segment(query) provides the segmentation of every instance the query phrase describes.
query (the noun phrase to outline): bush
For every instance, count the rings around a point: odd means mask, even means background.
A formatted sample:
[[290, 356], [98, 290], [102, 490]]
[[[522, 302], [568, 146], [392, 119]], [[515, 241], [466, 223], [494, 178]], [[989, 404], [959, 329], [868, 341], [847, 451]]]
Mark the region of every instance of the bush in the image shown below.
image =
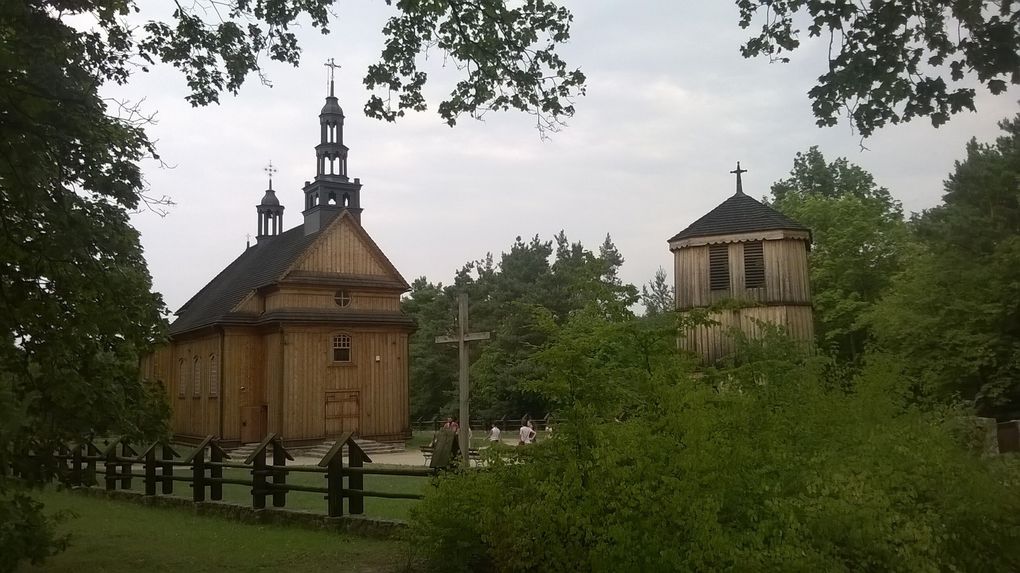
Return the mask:
[[[412, 532], [434, 569], [448, 571], [883, 571], [1020, 570], [1020, 490], [1017, 467], [1002, 456], [985, 460], [957, 445], [945, 423], [960, 414], [953, 410], [923, 411], [909, 404], [909, 389], [900, 387], [895, 365], [876, 358], [851, 381], [837, 378], [825, 360], [781, 352], [774, 361], [768, 352], [743, 352], [748, 361], [696, 375], [677, 361], [632, 359], [652, 365], [643, 371], [628, 367], [620, 346], [634, 343], [615, 327], [595, 327], [586, 338], [566, 327], [557, 348], [548, 353], [553, 394], [583, 396], [563, 406], [555, 439], [494, 457], [487, 469], [443, 476], [413, 515]], [[604, 394], [593, 391], [598, 384], [606, 385]]]

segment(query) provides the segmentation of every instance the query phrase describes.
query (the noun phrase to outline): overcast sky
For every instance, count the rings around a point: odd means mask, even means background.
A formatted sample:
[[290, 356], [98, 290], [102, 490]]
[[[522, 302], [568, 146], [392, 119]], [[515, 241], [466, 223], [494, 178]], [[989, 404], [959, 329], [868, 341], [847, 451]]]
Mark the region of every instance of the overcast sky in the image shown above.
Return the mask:
[[326, 88], [324, 61], [332, 56], [343, 68], [337, 75], [337, 95], [346, 115], [344, 139], [350, 149], [349, 174], [362, 180], [363, 225], [409, 282], [419, 276], [447, 284], [465, 262], [508, 249], [516, 236], [550, 238], [560, 230], [595, 250], [608, 232], [625, 258], [622, 279], [639, 285], [648, 281], [659, 266], [672, 266], [666, 240], [728, 197], [735, 187], [730, 171], [739, 159], [745, 169], [744, 190], [759, 200], [773, 182], [789, 174], [795, 153], [817, 144], [829, 161], [843, 155], [866, 169], [912, 212], [938, 204], [943, 181], [972, 135], [987, 142], [998, 134], [997, 121], [1017, 112], [1018, 90], [996, 97], [980, 94], [977, 113], [964, 114], [935, 130], [926, 119], [883, 129], [867, 141], [867, 152], [845, 121], [835, 128], [816, 128], [806, 93], [824, 69], [825, 45], [811, 41], [785, 65], [741, 58], [738, 47], [747, 36], [737, 25], [738, 13], [732, 2], [705, 2], [580, 0], [569, 3], [575, 16], [571, 41], [560, 53], [588, 76], [588, 88], [567, 128], [543, 142], [531, 116], [516, 112], [488, 115], [483, 122], [466, 118], [453, 130], [433, 110], [459, 76], [435, 53], [430, 59], [429, 110], [388, 124], [366, 118], [360, 110], [369, 96], [361, 82], [367, 66], [377, 60], [383, 41], [380, 31], [391, 10], [380, 0], [343, 2], [329, 37], [308, 28], [298, 33], [304, 51], [299, 69], [271, 62], [265, 67], [272, 89], [251, 78], [237, 97], [225, 93], [220, 104], [196, 109], [187, 104], [184, 76], [163, 65], [108, 94], [144, 100], [144, 109], [157, 113], [158, 124], [148, 130], [171, 169], [145, 164], [151, 196], [168, 196], [176, 203], [164, 218], [145, 211], [134, 216], [157, 289], [173, 312], [245, 249], [246, 235], [256, 235], [256, 206], [267, 185], [264, 167], [270, 160], [279, 170], [273, 180], [288, 229], [301, 223], [302, 183], [314, 177], [318, 119]]

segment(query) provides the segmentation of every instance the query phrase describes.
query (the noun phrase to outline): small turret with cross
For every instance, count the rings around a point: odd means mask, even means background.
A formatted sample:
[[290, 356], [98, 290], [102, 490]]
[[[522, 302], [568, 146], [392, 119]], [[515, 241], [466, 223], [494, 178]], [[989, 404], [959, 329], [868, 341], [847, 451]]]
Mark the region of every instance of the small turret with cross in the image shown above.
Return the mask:
[[268, 176], [268, 187], [260, 203], [257, 207], [258, 219], [258, 231], [256, 236], [258, 243], [278, 235], [283, 232], [283, 215], [284, 207], [276, 196], [272, 184], [272, 176], [279, 170], [270, 163], [263, 169]]

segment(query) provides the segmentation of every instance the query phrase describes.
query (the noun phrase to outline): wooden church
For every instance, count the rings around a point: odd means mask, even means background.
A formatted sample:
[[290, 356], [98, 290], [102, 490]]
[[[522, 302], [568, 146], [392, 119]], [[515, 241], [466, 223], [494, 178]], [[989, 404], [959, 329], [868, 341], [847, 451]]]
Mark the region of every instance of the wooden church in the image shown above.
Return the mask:
[[333, 82], [319, 116], [320, 142], [316, 147], [316, 177], [304, 186], [303, 224], [283, 231], [283, 208], [270, 184], [257, 208], [258, 239], [178, 310], [169, 330], [169, 343], [142, 360], [142, 376], [162, 381], [172, 405], [172, 430], [178, 439], [193, 440], [216, 434], [227, 444], [258, 442], [269, 432], [279, 433], [287, 444], [313, 444], [351, 430], [367, 440], [396, 441], [409, 437], [408, 338], [415, 324], [400, 311], [400, 296], [410, 287], [361, 225], [360, 180], [348, 178], [348, 150], [343, 141], [344, 114], [333, 92]]
[[716, 308], [709, 317], [719, 324], [698, 326], [680, 335], [680, 347], [698, 354], [709, 364], [733, 351], [733, 338], [726, 333], [735, 327], [752, 337], [758, 333], [758, 322], [773, 323], [784, 327], [793, 338], [809, 342], [813, 340], [814, 332], [808, 270], [808, 253], [811, 243], [810, 229], [743, 193], [741, 175], [744, 171], [738, 163], [736, 171], [736, 193], [668, 240], [669, 247], [674, 256], [675, 301], [678, 310], [687, 311], [698, 308]]

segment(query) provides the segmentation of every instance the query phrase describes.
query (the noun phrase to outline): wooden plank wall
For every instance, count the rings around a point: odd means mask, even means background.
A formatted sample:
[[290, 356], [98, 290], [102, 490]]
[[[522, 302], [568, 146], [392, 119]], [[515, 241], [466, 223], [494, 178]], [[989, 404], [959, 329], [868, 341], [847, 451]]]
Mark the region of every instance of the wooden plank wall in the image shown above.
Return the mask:
[[265, 355], [266, 396], [268, 410], [267, 431], [283, 434], [284, 430], [283, 421], [283, 414], [285, 407], [285, 397], [283, 392], [284, 353], [283, 340], [284, 336], [281, 330], [264, 335]]
[[712, 363], [734, 351], [733, 338], [727, 333], [736, 326], [753, 338], [760, 335], [760, 329], [756, 321], [767, 322], [784, 326], [791, 337], [809, 344], [813, 343], [814, 335], [813, 312], [810, 306], [759, 306], [732, 310], [727, 310], [713, 314], [711, 318], [720, 323], [716, 325], [706, 325], [695, 327], [681, 336], [680, 343], [681, 348], [694, 352], [702, 356], [707, 363]]
[[349, 274], [374, 275], [389, 275], [388, 271], [354, 229], [350, 220], [342, 219], [338, 224], [330, 226], [326, 236], [322, 237], [303, 257], [296, 266], [295, 270], [325, 271]]
[[[167, 353], [170, 360], [170, 376], [167, 386], [172, 411], [171, 426], [174, 433], [195, 436], [219, 433], [220, 413], [220, 401], [224, 399], [222, 391], [222, 377], [223, 365], [221, 354], [220, 334], [215, 333], [204, 336], [171, 343], [170, 349]], [[210, 378], [214, 373], [210, 366], [215, 361], [215, 375], [220, 378], [220, 396], [210, 396]], [[179, 389], [182, 380], [186, 388], [182, 397]], [[195, 367], [195, 358], [198, 362], [197, 374]], [[197, 384], [199, 389], [198, 393], [194, 392]]]
[[[409, 430], [409, 402], [407, 386], [408, 337], [406, 333], [370, 328], [343, 329], [310, 326], [301, 328], [287, 328], [285, 332], [283, 391], [284, 396], [283, 435], [288, 440], [322, 438], [325, 431], [325, 393], [331, 391], [346, 390], [359, 392], [360, 435], [364, 437], [396, 438]], [[352, 362], [335, 364], [332, 359], [332, 337], [341, 332], [352, 336]]]
[[781, 303], [810, 304], [810, 295], [806, 243], [801, 240], [764, 240], [763, 251], [765, 262], [766, 285], [764, 289], [745, 289], [744, 275], [743, 243], [731, 243], [728, 247], [728, 256], [730, 271], [730, 291], [711, 291], [709, 283], [709, 245], [682, 248], [674, 252], [674, 276], [678, 309], [686, 309], [708, 306], [723, 299], [751, 300], [774, 304]]
[[265, 348], [263, 336], [253, 327], [231, 327], [224, 330], [224, 357], [223, 361], [224, 379], [222, 392], [224, 401], [222, 438], [226, 440], [235, 440], [240, 438], [240, 412], [243, 407], [259, 406], [266, 404], [265, 361], [264, 356]]
[[[321, 288], [305, 288], [289, 287], [266, 295], [265, 308], [267, 312], [286, 309], [316, 309], [337, 310], [341, 308], [335, 303], [335, 296], [338, 289], [333, 287]], [[400, 293], [387, 293], [347, 289], [352, 297], [351, 303], [343, 310], [360, 311], [377, 311], [400, 312]]]
[[765, 241], [763, 247], [765, 262], [765, 274], [767, 297], [768, 302], [810, 303], [810, 292], [806, 244], [803, 240], [780, 240], [778, 241]]

